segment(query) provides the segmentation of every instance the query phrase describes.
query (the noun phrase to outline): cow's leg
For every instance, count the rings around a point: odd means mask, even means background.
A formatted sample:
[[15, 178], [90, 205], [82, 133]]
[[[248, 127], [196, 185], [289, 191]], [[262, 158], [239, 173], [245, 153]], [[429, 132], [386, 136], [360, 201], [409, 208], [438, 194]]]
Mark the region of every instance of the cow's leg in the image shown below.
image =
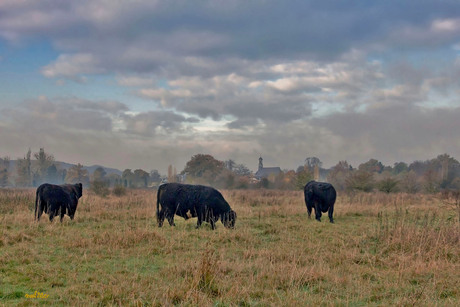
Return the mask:
[[330, 223], [334, 223], [333, 216], [333, 207], [335, 206], [331, 205], [329, 208], [328, 212], [328, 216], [330, 221]]
[[204, 214], [203, 209], [198, 209], [197, 212], [197, 224], [196, 228], [200, 228], [201, 225], [205, 217]]
[[50, 222], [52, 222], [56, 213], [54, 209], [55, 208], [49, 208], [49, 218]]
[[321, 217], [322, 215], [320, 206], [318, 202], [315, 202], [315, 219], [320, 222], [321, 222]]
[[43, 203], [44, 202], [40, 201], [38, 207], [37, 217], [37, 221], [39, 221], [41, 216], [43, 213]]
[[308, 218], [311, 219], [312, 208], [312, 204], [311, 206], [310, 202], [307, 202], [307, 206], [306, 204], [308, 213]]
[[215, 225], [216, 223], [216, 222], [213, 216], [210, 217], [210, 222], [212, 230], [213, 230], [217, 227]]
[[163, 209], [164, 208], [160, 209], [160, 210], [158, 214], [158, 227], [162, 227], [164, 222], [165, 217], [165, 213]]
[[176, 224], [174, 224], [174, 212], [170, 210], [169, 210], [165, 211], [166, 220], [167, 219], [170, 226], [176, 226]]
[[60, 222], [62, 223], [65, 213], [65, 207], [63, 206], [61, 206], [60, 218]]

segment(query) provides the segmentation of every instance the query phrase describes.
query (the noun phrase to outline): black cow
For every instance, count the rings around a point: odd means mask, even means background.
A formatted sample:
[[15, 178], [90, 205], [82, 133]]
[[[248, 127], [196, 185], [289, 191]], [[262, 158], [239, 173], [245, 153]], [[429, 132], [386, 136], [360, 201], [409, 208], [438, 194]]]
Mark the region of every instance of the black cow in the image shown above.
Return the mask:
[[55, 216], [60, 215], [60, 221], [62, 222], [64, 215], [66, 214], [73, 220], [78, 204], [78, 200], [82, 195], [82, 183], [74, 184], [55, 185], [46, 183], [39, 186], [36, 191], [35, 208], [35, 219], [39, 221], [43, 211], [49, 215], [49, 220], [52, 221]]
[[234, 228], [236, 218], [236, 214], [225, 200], [220, 192], [211, 187], [199, 185], [194, 185], [174, 183], [167, 183], [160, 186], [157, 193], [157, 219], [159, 227], [162, 227], [165, 217], [171, 226], [175, 226], [174, 221], [174, 215], [177, 214], [185, 219], [189, 219], [189, 214], [193, 217], [198, 217], [196, 229], [200, 227], [203, 221], [210, 223], [213, 230], [215, 228], [215, 224], [220, 218], [225, 227], [230, 228]]
[[327, 212], [331, 223], [334, 223], [333, 219], [333, 215], [334, 205], [336, 198], [336, 190], [330, 183], [311, 181], [306, 184], [304, 188], [304, 192], [305, 202], [307, 207], [308, 213], [308, 217], [311, 218], [312, 207], [315, 209], [315, 216], [316, 220], [321, 221], [322, 211], [323, 213]]

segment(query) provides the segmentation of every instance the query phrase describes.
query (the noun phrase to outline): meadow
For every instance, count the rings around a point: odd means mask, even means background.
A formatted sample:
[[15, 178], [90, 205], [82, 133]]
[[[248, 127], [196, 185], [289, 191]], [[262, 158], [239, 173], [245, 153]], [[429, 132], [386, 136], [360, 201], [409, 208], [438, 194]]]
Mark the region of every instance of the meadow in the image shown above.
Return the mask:
[[254, 190], [235, 190], [221, 191], [238, 215], [236, 229], [226, 229], [219, 221], [214, 232], [206, 222], [200, 229], [195, 229], [196, 219], [185, 220], [176, 216], [176, 228], [166, 224], [158, 229], [155, 217], [156, 192], [147, 190], [130, 190], [125, 196], [101, 198], [85, 190], [73, 222], [66, 216], [62, 225], [57, 218], [52, 224], [45, 214], [39, 224], [33, 220], [34, 190], [4, 189], [0, 191], [0, 304], [5, 306], [52, 305], [104, 306], [109, 305], [138, 306], [188, 305], [221, 306], [291, 306], [314, 305], [365, 306], [371, 305], [422, 306], [460, 306], [460, 226], [455, 208], [447, 207], [434, 195], [362, 193], [338, 196], [335, 208], [335, 224], [331, 224], [325, 215], [321, 223], [308, 219], [302, 191]]

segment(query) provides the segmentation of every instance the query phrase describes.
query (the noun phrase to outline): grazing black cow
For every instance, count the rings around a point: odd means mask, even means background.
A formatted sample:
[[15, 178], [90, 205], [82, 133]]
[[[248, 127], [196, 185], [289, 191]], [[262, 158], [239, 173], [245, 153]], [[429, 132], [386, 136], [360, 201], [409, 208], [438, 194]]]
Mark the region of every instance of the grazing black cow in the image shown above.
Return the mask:
[[189, 218], [189, 214], [193, 217], [198, 217], [197, 228], [201, 226], [202, 222], [205, 221], [211, 224], [212, 229], [215, 229], [215, 224], [220, 218], [225, 227], [230, 228], [234, 228], [236, 217], [236, 212], [231, 209], [229, 205], [225, 200], [220, 192], [211, 187], [199, 185], [194, 185], [174, 183], [167, 183], [160, 186], [157, 193], [157, 219], [159, 227], [162, 227], [165, 217], [171, 226], [175, 226], [174, 221], [174, 215], [177, 214], [185, 219]]
[[336, 190], [331, 184], [323, 182], [310, 181], [305, 185], [304, 190], [304, 195], [308, 213], [308, 217], [311, 218], [312, 207], [315, 209], [315, 216], [316, 220], [321, 221], [322, 211], [323, 213], [327, 212], [331, 223], [334, 223], [333, 219], [333, 215], [334, 205], [336, 198]]
[[55, 216], [60, 215], [60, 221], [62, 222], [64, 215], [66, 214], [73, 220], [78, 204], [78, 200], [82, 195], [82, 183], [74, 184], [55, 185], [46, 183], [39, 186], [36, 191], [35, 208], [35, 219], [39, 221], [43, 211], [49, 215], [49, 220], [52, 221]]

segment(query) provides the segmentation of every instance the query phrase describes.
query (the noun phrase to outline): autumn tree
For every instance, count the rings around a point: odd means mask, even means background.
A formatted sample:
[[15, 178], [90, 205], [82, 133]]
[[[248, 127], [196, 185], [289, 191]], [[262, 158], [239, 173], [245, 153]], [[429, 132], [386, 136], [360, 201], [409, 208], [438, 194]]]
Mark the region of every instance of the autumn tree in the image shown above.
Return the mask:
[[352, 171], [350, 166], [347, 161], [339, 161], [329, 172], [327, 177], [327, 181], [333, 185], [337, 190], [342, 190], [342, 191], [346, 189], [346, 179]]
[[183, 171], [183, 173], [187, 175], [187, 180], [192, 182], [212, 184], [224, 169], [224, 162], [217, 160], [212, 156], [208, 154], [199, 154], [192, 156], [191, 161], [188, 161]]
[[396, 179], [391, 177], [386, 177], [378, 182], [376, 185], [379, 190], [379, 191], [383, 192], [388, 193], [396, 192], [398, 188], [398, 183], [400, 182]]
[[369, 172], [373, 172], [380, 173], [383, 171], [384, 167], [382, 163], [375, 159], [370, 159], [370, 160], [364, 163], [359, 165], [358, 170]]
[[134, 172], [134, 185], [139, 188], [146, 187], [148, 186], [149, 178], [149, 173], [141, 169], [136, 169]]
[[232, 167], [232, 171], [235, 175], [240, 176], [251, 176], [252, 174], [248, 167], [247, 167], [243, 164], [235, 164], [233, 168]]
[[315, 157], [309, 157], [305, 159], [305, 168], [306, 166], [309, 170], [313, 170], [316, 167], [320, 168], [322, 165], [322, 163], [319, 158]]
[[401, 162], [396, 162], [398, 163], [394, 163], [393, 170], [392, 170], [394, 175], [395, 175], [399, 174], [403, 172], [407, 172], [409, 167], [408, 167], [407, 163]]
[[159, 172], [157, 171], [159, 170], [152, 170], [150, 173], [150, 180], [153, 182], [160, 182], [161, 180], [161, 176]]
[[99, 166], [99, 167], [96, 168], [93, 173], [92, 178], [93, 181], [105, 181], [106, 178], [104, 177], [108, 174], [107, 173], [104, 168]]
[[415, 193], [419, 191], [420, 189], [420, 185], [418, 181], [417, 174], [412, 169], [411, 171], [405, 172], [401, 174], [401, 175], [397, 177], [400, 178], [400, 183], [399, 185], [402, 191], [409, 193]]
[[32, 177], [31, 176], [31, 150], [29, 149], [25, 157], [21, 159], [22, 158], [17, 158], [17, 165], [16, 169], [17, 173], [16, 182], [16, 186], [23, 187], [31, 186]]
[[109, 187], [110, 181], [106, 179], [106, 174], [107, 174], [104, 168], [99, 166], [95, 170], [92, 175], [92, 179], [91, 183], [90, 188], [95, 194], [100, 196], [105, 197], [109, 194]]
[[306, 184], [310, 181], [314, 179], [314, 175], [313, 170], [308, 167], [305, 166], [302, 168], [299, 167], [297, 170], [296, 177], [296, 183], [295, 185], [297, 189], [303, 189]]
[[131, 170], [132, 169], [125, 169], [122, 174], [122, 178], [121, 178], [123, 183], [122, 186], [125, 186], [123, 187], [128, 188], [132, 186], [133, 178], [134, 180], [134, 175]]
[[73, 166], [67, 171], [65, 179], [65, 182], [70, 184], [81, 183], [85, 186], [89, 186], [90, 180], [88, 170], [84, 169], [84, 166], [79, 163], [78, 164]]
[[37, 161], [37, 164], [34, 170], [35, 178], [35, 185], [38, 185], [42, 183], [46, 180], [46, 173], [48, 168], [53, 164], [55, 160], [53, 155], [45, 153], [45, 152], [44, 148], [40, 148], [38, 153], [34, 153], [34, 157]]
[[371, 172], [363, 170], [358, 170], [350, 173], [347, 177], [345, 181], [347, 191], [348, 190], [355, 190], [367, 192], [373, 191], [372, 190], [374, 186], [374, 180], [373, 175]]
[[5, 158], [0, 158], [0, 187], [4, 187], [8, 186], [9, 182], [9, 175], [8, 171], [10, 162], [10, 160], [8, 156], [3, 157]]

